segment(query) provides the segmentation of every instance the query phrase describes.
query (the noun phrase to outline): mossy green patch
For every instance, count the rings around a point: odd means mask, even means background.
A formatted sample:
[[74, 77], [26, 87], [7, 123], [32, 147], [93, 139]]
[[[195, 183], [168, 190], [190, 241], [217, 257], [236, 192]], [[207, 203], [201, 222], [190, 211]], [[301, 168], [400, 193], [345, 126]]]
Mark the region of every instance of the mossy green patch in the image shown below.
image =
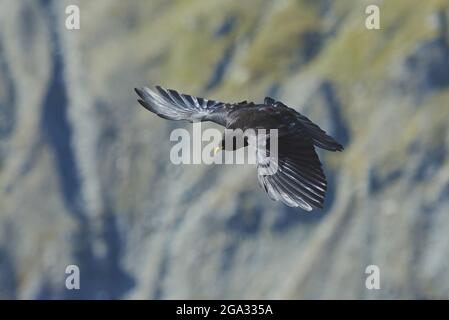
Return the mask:
[[301, 2], [290, 1], [288, 4], [278, 10], [274, 10], [261, 24], [258, 34], [248, 51], [246, 63], [253, 79], [257, 79], [261, 77], [266, 77], [276, 80], [282, 79], [289, 71], [296, 60], [301, 59], [302, 47], [304, 45], [303, 36], [307, 33], [319, 33], [321, 24], [315, 6]]

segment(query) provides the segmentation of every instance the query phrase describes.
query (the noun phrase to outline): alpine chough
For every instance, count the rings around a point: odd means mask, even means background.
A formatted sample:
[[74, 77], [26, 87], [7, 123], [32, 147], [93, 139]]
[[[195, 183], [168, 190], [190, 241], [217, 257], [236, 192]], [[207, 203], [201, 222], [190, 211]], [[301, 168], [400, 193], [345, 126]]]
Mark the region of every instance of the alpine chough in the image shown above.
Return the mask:
[[[279, 200], [291, 207], [300, 207], [308, 211], [314, 208], [322, 208], [327, 188], [327, 182], [319, 159], [315, 151], [315, 146], [330, 151], [343, 151], [343, 146], [305, 116], [281, 102], [267, 96], [261, 104], [244, 101], [237, 103], [226, 103], [178, 93], [177, 91], [156, 86], [157, 91], [153, 91], [147, 88], [135, 89], [139, 97], [138, 102], [146, 109], [165, 119], [172, 120], [186, 120], [192, 122], [212, 121], [229, 129], [278, 129], [278, 147], [276, 159], [269, 159], [276, 162], [277, 170], [274, 174], [267, 174], [266, 170], [262, 170], [263, 164], [258, 161], [257, 166], [259, 184], [263, 187], [270, 199], [277, 201]], [[232, 151], [240, 147], [233, 146]], [[221, 148], [225, 148], [223, 142]]]

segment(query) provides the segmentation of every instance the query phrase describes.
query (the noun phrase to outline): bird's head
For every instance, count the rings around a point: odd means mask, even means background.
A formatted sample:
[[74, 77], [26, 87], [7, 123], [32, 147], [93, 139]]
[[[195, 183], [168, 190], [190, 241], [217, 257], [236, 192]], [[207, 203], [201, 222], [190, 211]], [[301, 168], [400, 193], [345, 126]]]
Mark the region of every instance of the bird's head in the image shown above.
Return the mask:
[[220, 145], [218, 146], [216, 146], [213, 150], [214, 156], [219, 152], [222, 150], [222, 146]]

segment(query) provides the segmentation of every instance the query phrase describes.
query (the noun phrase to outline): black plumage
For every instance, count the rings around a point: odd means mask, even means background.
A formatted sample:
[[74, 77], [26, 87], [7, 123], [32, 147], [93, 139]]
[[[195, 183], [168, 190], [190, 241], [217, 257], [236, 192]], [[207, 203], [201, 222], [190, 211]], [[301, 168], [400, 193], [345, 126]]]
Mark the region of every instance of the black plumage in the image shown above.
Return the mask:
[[[276, 158], [270, 156], [268, 147], [263, 157], [257, 156], [258, 178], [259, 183], [267, 193], [270, 199], [279, 200], [292, 207], [300, 207], [308, 211], [314, 208], [322, 208], [327, 188], [327, 184], [321, 163], [315, 151], [315, 146], [331, 151], [343, 151], [343, 146], [327, 134], [318, 126], [295, 110], [267, 96], [262, 105], [244, 101], [237, 103], [227, 103], [181, 94], [176, 91], [156, 86], [157, 92], [151, 90], [147, 88], [135, 89], [139, 97], [138, 102], [148, 110], [165, 119], [174, 120], [186, 120], [191, 122], [206, 121], [211, 121], [230, 129], [240, 129], [244, 131], [248, 129], [278, 129], [278, 153]], [[276, 163], [278, 171], [268, 172], [267, 159]], [[237, 147], [233, 146], [233, 150]]]

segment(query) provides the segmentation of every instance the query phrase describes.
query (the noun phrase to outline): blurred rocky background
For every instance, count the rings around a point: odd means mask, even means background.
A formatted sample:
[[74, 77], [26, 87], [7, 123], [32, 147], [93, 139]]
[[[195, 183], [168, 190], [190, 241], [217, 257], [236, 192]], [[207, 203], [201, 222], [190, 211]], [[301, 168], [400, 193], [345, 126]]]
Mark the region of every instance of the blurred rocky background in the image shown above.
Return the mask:
[[[0, 0], [0, 298], [21, 299], [86, 298], [142, 299], [207, 298], [316, 299], [449, 298], [449, 48], [449, 1], [272, 0], [124, 1], [116, 0], [76, 1]], [[138, 107], [133, 87], [158, 84], [195, 95], [226, 101], [259, 100], [270, 94], [309, 116], [345, 145], [344, 153], [320, 153], [330, 184], [324, 210], [308, 213], [270, 201], [257, 184], [254, 166], [171, 165], [169, 158], [171, 129], [179, 127], [191, 128], [191, 124], [165, 121]], [[81, 290], [65, 289], [66, 265], [77, 264], [81, 272]], [[81, 30], [67, 30], [65, 7], [74, 3], [81, 9]], [[367, 30], [365, 8], [372, 3], [380, 7], [381, 30]], [[373, 264], [380, 267], [380, 290], [365, 289], [365, 267]]]

